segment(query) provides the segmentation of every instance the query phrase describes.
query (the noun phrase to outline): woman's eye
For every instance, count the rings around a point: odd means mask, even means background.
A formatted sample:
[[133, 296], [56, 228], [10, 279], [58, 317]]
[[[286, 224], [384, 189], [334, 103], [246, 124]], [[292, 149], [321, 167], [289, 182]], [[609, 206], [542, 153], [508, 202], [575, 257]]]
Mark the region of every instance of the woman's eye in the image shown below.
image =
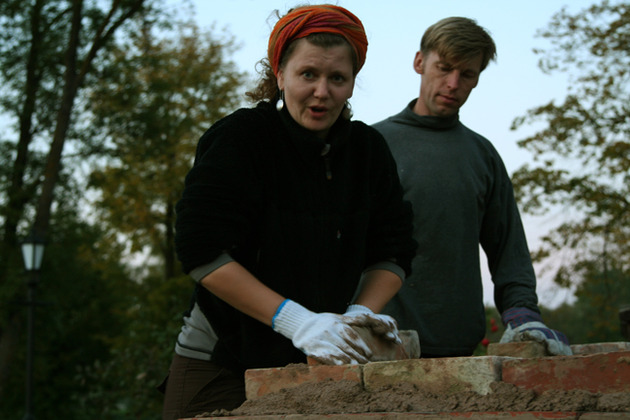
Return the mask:
[[345, 77], [341, 75], [334, 75], [332, 78], [333, 81], [339, 83], [345, 81]]

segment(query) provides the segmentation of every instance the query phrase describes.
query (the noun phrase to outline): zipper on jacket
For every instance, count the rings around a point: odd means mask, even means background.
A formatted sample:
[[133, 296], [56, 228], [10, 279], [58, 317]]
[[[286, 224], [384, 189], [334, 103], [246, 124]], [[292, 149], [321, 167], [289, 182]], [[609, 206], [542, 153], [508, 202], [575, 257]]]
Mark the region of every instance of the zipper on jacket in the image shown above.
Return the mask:
[[325, 169], [326, 177], [327, 181], [332, 179], [332, 175], [330, 158], [328, 154], [330, 150], [330, 144], [326, 144], [322, 150], [321, 154], [324, 158]]

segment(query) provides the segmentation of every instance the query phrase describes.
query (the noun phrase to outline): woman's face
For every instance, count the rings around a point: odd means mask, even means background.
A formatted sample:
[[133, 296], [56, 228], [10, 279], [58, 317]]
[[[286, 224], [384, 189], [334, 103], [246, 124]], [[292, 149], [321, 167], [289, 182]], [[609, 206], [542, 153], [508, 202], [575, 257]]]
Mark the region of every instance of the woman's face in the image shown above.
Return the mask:
[[303, 127], [314, 132], [321, 138], [325, 138], [330, 128], [338, 118], [347, 100], [352, 96], [354, 85], [353, 67], [350, 46], [346, 44], [324, 48], [315, 45], [304, 39], [299, 39], [295, 48], [283, 68], [279, 69], [277, 77], [279, 89], [284, 90], [284, 102], [292, 118]]

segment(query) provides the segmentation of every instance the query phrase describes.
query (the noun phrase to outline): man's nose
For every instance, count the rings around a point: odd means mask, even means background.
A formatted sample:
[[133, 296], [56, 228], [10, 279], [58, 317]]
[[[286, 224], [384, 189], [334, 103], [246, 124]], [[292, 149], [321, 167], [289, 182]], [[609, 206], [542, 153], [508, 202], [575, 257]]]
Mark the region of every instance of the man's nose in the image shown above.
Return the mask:
[[459, 71], [457, 70], [452, 70], [447, 76], [447, 86], [451, 89], [456, 89], [459, 85], [459, 83], [461, 75]]

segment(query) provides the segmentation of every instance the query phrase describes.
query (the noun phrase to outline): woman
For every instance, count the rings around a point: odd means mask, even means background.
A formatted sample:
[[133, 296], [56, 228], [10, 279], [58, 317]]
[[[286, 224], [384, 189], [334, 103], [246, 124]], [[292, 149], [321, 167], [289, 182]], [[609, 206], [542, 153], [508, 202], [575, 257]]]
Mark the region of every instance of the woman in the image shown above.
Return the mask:
[[306, 355], [330, 364], [369, 362], [372, 351], [351, 326], [369, 326], [374, 333], [391, 340], [400, 340], [394, 319], [376, 314], [403, 284], [416, 246], [411, 236], [411, 208], [404, 202], [394, 163], [382, 136], [365, 124], [351, 120], [347, 101], [352, 95], [356, 75], [364, 63], [368, 43], [360, 20], [341, 6], [324, 5], [295, 8], [277, 22], [270, 36], [266, 69], [257, 88], [247, 95], [259, 102], [255, 108], [241, 109], [214, 124], [200, 139], [194, 166], [187, 176], [185, 190], [178, 204], [176, 247], [184, 270], [197, 281], [191, 309], [185, 317], [166, 385], [164, 418], [185, 417], [216, 409], [233, 409], [245, 401], [243, 370], [305, 362]]

